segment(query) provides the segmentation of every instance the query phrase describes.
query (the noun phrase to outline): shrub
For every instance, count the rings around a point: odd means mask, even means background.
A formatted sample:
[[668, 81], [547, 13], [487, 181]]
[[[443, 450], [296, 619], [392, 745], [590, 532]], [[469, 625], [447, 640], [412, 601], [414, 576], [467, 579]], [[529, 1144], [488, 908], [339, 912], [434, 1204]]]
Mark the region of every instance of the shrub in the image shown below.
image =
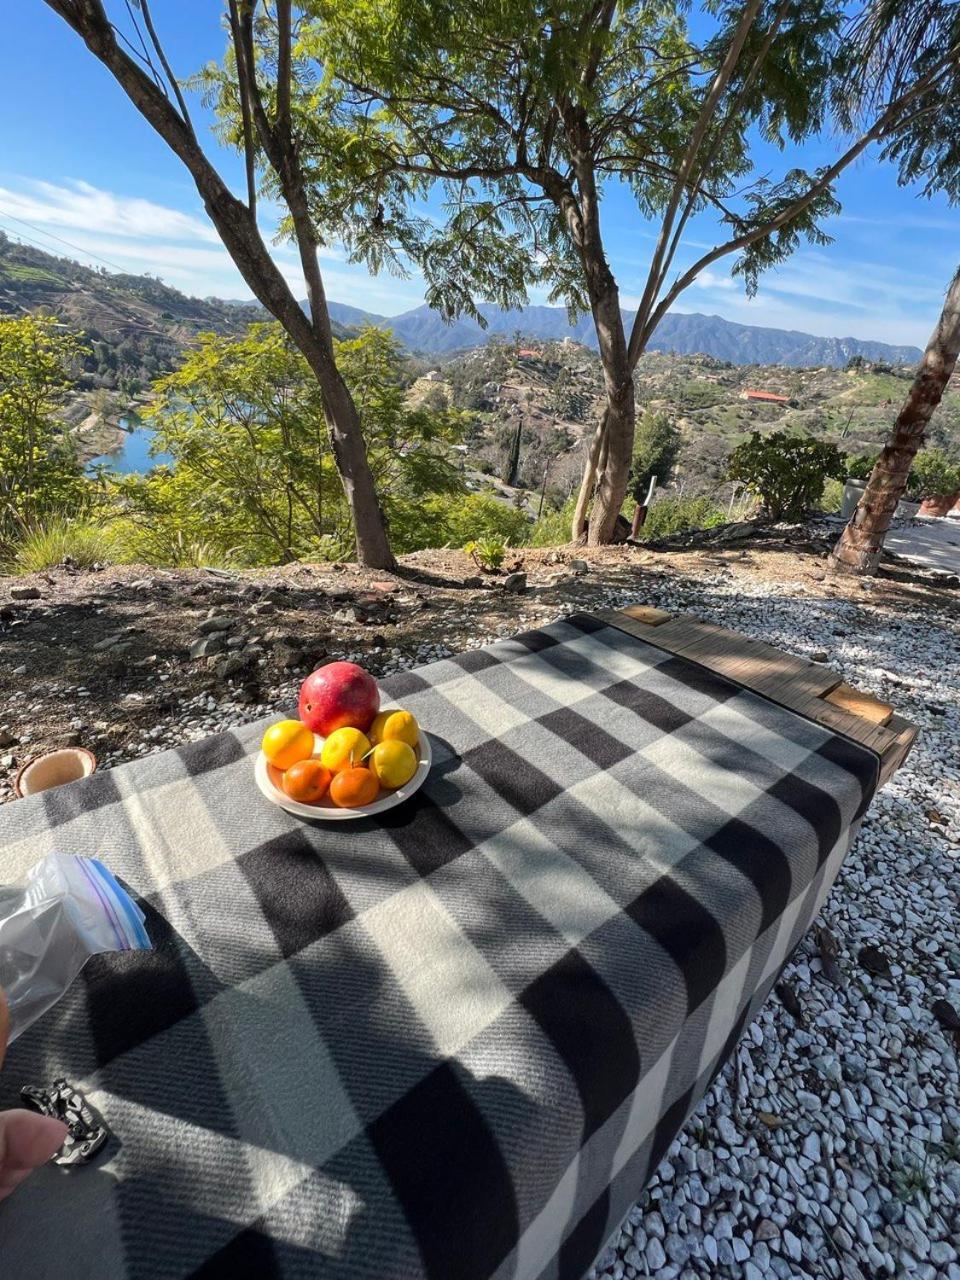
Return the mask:
[[841, 479], [845, 473], [845, 458], [834, 444], [816, 440], [811, 437], [777, 431], [763, 436], [755, 431], [732, 452], [728, 467], [728, 478], [739, 481], [760, 500], [767, 514], [774, 520], [800, 520], [807, 510], [819, 503], [827, 478]]
[[936, 448], [928, 448], [919, 452], [914, 459], [908, 482], [908, 490], [921, 499], [947, 496], [960, 489], [960, 464], [943, 450]]
[[570, 542], [573, 516], [576, 504], [576, 495], [572, 495], [560, 508], [545, 513], [533, 525], [530, 536], [530, 545], [540, 547], [561, 545]]
[[874, 468], [879, 454], [847, 454], [845, 458], [845, 469], [847, 477], [855, 479], [868, 479]]
[[679, 496], [664, 496], [652, 503], [639, 533], [642, 540], [656, 540], [690, 530], [712, 528], [725, 522], [725, 512], [708, 497], [702, 495], [686, 498]]
[[12, 572], [24, 574], [38, 572], [69, 562], [80, 568], [89, 568], [96, 564], [117, 563], [121, 558], [120, 545], [113, 531], [93, 521], [54, 517], [27, 530], [15, 546], [9, 566]]
[[821, 510], [828, 514], [838, 514], [842, 507], [844, 488], [844, 483], [833, 478], [826, 480], [820, 504]]

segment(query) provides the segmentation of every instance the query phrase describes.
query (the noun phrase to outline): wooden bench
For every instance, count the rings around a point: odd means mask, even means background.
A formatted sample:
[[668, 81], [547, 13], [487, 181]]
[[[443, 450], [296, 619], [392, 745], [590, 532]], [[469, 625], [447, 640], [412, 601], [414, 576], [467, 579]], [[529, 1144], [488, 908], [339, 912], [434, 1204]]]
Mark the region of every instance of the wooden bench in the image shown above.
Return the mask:
[[684, 614], [673, 614], [657, 608], [639, 605], [599, 613], [603, 620], [658, 647], [683, 656], [829, 728], [876, 751], [881, 760], [878, 788], [883, 786], [903, 763], [919, 731], [916, 726], [896, 713], [890, 705], [851, 686], [828, 666], [786, 653], [766, 643]]

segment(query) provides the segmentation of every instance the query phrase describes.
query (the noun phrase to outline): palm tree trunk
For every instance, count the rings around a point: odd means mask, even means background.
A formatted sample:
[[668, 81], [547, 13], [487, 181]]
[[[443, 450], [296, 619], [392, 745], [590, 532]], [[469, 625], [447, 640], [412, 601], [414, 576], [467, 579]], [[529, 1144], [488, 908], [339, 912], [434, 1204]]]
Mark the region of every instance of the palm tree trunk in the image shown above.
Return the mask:
[[933, 412], [939, 403], [956, 365], [960, 351], [960, 273], [959, 269], [950, 284], [939, 320], [925, 351], [913, 383], [897, 418], [889, 441], [882, 451], [856, 510], [844, 530], [831, 556], [831, 567], [840, 572], [871, 575], [877, 571], [885, 538], [898, 503], [905, 493], [909, 472]]

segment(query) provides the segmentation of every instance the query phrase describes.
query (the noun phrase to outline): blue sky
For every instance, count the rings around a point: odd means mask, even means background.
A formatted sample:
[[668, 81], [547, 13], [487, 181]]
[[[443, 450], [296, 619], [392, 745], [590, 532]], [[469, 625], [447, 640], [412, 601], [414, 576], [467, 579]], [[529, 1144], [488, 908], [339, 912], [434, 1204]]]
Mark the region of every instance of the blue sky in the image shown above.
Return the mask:
[[[20, 0], [6, 9], [0, 53], [0, 229], [70, 257], [156, 275], [191, 295], [250, 296], [207, 220], [189, 176], [79, 40], [40, 0]], [[676, 310], [714, 313], [745, 323], [799, 329], [827, 336], [850, 336], [924, 345], [938, 314], [945, 285], [960, 260], [960, 213], [941, 198], [921, 199], [915, 190], [897, 188], [894, 172], [868, 154], [840, 182], [841, 216], [827, 225], [835, 243], [824, 248], [800, 250], [785, 266], [764, 276], [758, 297], [748, 300], [724, 261], [717, 262], [681, 297]], [[184, 76], [223, 51], [217, 0], [154, 0], [155, 17], [176, 71]], [[417, 278], [372, 277], [333, 246], [323, 257], [324, 276], [329, 297], [390, 316], [421, 303], [423, 290]], [[623, 190], [609, 190], [603, 215], [609, 254], [626, 306], [639, 295], [654, 237]], [[764, 155], [765, 171], [775, 176], [793, 162], [809, 168], [833, 153], [829, 139], [800, 155]], [[715, 241], [709, 217], [691, 224], [684, 267]], [[293, 251], [286, 245], [277, 250], [281, 266], [299, 292], [303, 288]], [[218, 151], [218, 162], [239, 193], [243, 177], [237, 157]]]

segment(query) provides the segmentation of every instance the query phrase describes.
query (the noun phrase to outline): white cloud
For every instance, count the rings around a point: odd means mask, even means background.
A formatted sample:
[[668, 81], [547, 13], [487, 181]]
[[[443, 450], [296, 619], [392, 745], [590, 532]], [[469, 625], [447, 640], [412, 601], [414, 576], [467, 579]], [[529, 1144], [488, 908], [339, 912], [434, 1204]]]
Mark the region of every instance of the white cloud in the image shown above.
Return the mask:
[[219, 238], [212, 227], [201, 218], [142, 199], [123, 196], [99, 189], [83, 181], [70, 180], [64, 185], [41, 181], [25, 181], [20, 191], [0, 186], [0, 217], [4, 213], [13, 218], [47, 227], [98, 232], [139, 240], [161, 237], [172, 240], [198, 240], [215, 243]]

